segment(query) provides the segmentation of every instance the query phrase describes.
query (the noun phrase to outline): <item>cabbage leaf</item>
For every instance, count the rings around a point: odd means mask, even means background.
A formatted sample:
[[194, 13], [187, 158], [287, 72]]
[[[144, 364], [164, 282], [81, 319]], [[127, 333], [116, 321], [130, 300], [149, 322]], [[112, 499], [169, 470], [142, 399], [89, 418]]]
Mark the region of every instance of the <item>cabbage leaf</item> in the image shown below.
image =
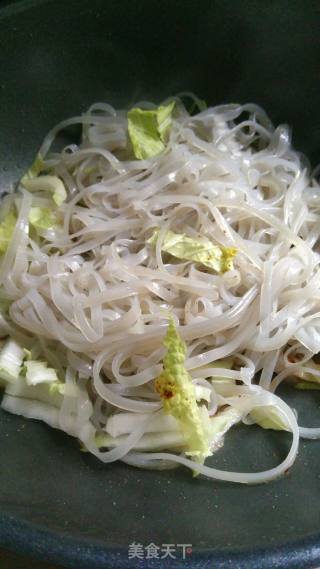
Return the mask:
[[28, 360], [30, 361], [25, 361], [24, 365], [26, 369], [26, 383], [30, 386], [34, 386], [43, 383], [54, 383], [58, 381], [57, 373], [55, 369], [48, 367], [48, 363], [44, 361], [32, 360]]
[[16, 381], [19, 376], [22, 369], [22, 365], [25, 355], [24, 350], [16, 341], [12, 339], [7, 339], [4, 343], [1, 348], [0, 355], [0, 378], [5, 381], [11, 383]]
[[11, 240], [14, 231], [17, 223], [17, 218], [15, 214], [11, 210], [6, 216], [0, 225], [0, 253], [5, 253]]
[[46, 230], [55, 226], [56, 222], [56, 218], [54, 213], [51, 209], [47, 208], [35, 207], [31, 207], [29, 214], [29, 221], [32, 226], [37, 230]]
[[[169, 230], [165, 235], [162, 244], [162, 251], [163, 251], [179, 259], [197, 262], [220, 273], [233, 269], [233, 259], [237, 252], [237, 248], [217, 246], [207, 239], [195, 239], [183, 234], [179, 234]], [[147, 241], [148, 244], [155, 246], [158, 239], [159, 230], [157, 228], [151, 237]]]
[[279, 430], [283, 430], [290, 431], [290, 427], [282, 413], [278, 409], [275, 405], [265, 405], [254, 408], [250, 413], [250, 418], [257, 424], [265, 429]]
[[31, 166], [21, 179], [21, 183], [24, 184], [25, 181], [36, 177], [44, 170], [44, 162], [42, 157], [40, 153], [38, 153], [32, 165]]
[[185, 439], [186, 454], [192, 457], [198, 462], [202, 463], [206, 457], [212, 454], [210, 448], [210, 421], [207, 410], [204, 406], [200, 407], [197, 403], [195, 387], [192, 382], [191, 378], [184, 365], [186, 352], [186, 348], [185, 344], [179, 335], [174, 324], [173, 320], [170, 320], [164, 342], [167, 352], [163, 360], [163, 370], [159, 377], [155, 380], [155, 388], [162, 400], [164, 412], [173, 416], [178, 421], [179, 427]]
[[31, 192], [35, 192], [42, 191], [48, 192], [52, 194], [52, 198], [56, 205], [60, 207], [67, 197], [66, 189], [62, 181], [59, 177], [55, 176], [47, 175], [43, 175], [30, 179], [20, 180], [25, 189]]
[[167, 140], [170, 132], [172, 121], [172, 114], [175, 103], [174, 101], [167, 105], [161, 106], [155, 109], [150, 110], [146, 110], [139, 108], [133, 108], [128, 113], [128, 131], [135, 158], [143, 160], [153, 157], [161, 153], [165, 149]]

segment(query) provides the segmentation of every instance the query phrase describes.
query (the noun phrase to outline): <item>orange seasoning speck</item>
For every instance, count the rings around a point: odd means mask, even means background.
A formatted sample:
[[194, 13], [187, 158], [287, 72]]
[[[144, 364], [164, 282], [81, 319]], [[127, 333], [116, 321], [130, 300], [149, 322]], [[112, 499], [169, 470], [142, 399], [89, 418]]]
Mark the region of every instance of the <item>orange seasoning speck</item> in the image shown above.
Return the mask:
[[173, 396], [173, 392], [170, 390], [164, 390], [162, 394], [163, 398], [168, 399], [169, 399]]

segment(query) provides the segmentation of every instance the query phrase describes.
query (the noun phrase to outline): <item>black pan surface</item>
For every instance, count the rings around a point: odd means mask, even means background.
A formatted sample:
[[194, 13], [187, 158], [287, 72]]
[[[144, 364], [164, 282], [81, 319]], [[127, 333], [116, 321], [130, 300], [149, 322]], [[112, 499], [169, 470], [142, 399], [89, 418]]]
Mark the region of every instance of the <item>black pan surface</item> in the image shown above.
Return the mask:
[[[313, 164], [319, 163], [320, 119], [320, 17], [318, 3], [310, 1], [274, 1], [266, 2], [201, 0], [28, 0], [0, 4], [0, 187], [3, 192], [29, 165], [45, 133], [59, 120], [84, 111], [91, 102], [102, 100], [126, 107], [143, 98], [157, 101], [183, 90], [192, 90], [211, 104], [252, 101], [264, 106], [275, 123], [286, 122], [293, 126], [294, 146], [307, 154]], [[82, 569], [186, 567], [220, 569], [308, 569], [320, 564], [320, 442], [302, 441], [298, 458], [292, 470], [283, 478], [270, 484], [251, 487], [226, 484], [192, 477], [188, 471], [144, 472], [121, 464], [105, 465], [79, 451], [77, 442], [39, 423], [0, 412], [0, 545], [70, 567]], [[290, 444], [290, 435], [243, 427], [231, 432], [223, 449], [212, 458], [212, 464], [222, 468], [257, 471], [274, 465], [284, 458]], [[129, 559], [129, 547], [133, 541], [147, 547], [152, 542], [160, 547], [167, 544], [190, 544], [191, 550], [184, 561], [180, 553], [176, 559]], [[288, 391], [283, 394], [299, 411], [301, 425], [314, 426], [320, 425], [319, 392], [293, 394]]]

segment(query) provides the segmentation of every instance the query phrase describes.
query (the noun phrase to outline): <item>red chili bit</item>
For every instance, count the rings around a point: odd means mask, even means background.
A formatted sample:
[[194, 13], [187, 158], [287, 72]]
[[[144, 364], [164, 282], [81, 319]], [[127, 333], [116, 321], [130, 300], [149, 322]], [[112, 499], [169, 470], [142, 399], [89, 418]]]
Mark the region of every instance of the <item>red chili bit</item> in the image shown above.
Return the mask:
[[170, 390], [164, 390], [162, 395], [165, 399], [169, 399], [173, 396], [173, 392]]

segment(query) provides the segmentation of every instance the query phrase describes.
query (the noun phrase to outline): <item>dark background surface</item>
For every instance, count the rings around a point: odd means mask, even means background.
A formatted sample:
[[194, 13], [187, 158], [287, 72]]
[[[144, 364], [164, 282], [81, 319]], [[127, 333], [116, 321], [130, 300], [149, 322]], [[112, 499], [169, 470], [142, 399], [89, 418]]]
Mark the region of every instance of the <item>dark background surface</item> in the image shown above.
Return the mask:
[[62, 569], [61, 566], [53, 565], [49, 563], [37, 560], [36, 559], [20, 555], [16, 553], [6, 550], [0, 549], [0, 565], [1, 569]]
[[[196, 0], [96, 0], [0, 2], [0, 184], [2, 191], [23, 172], [32, 159], [45, 133], [59, 120], [83, 111], [92, 101], [103, 100], [125, 107], [142, 98], [159, 101], [166, 96], [188, 88], [210, 103], [255, 101], [267, 109], [275, 123], [286, 122], [294, 127], [294, 142], [297, 148], [307, 152], [314, 164], [319, 163], [320, 117], [320, 63], [319, 4], [311, 1], [271, 1], [267, 2]], [[222, 484], [199, 478], [195, 480], [185, 470], [157, 473], [138, 471], [120, 464], [106, 466], [79, 451], [77, 443], [43, 425], [1, 412], [0, 417], [0, 543], [21, 552], [79, 569], [141, 567], [136, 560], [129, 564], [127, 556], [128, 545], [134, 540], [144, 543], [193, 543], [193, 567], [216, 569], [269, 569], [273, 568], [308, 569], [320, 564], [320, 442], [302, 442], [298, 460], [286, 478], [265, 485], [251, 487]], [[230, 432], [224, 449], [212, 458], [212, 464], [222, 468], [256, 471], [271, 467], [284, 458], [290, 443], [290, 436], [282, 433], [268, 433], [254, 427], [243, 427]], [[315, 426], [320, 424], [319, 393], [293, 394], [295, 407], [301, 410], [301, 425]], [[170, 563], [174, 568], [188, 565]], [[161, 566], [149, 563], [148, 568]]]

